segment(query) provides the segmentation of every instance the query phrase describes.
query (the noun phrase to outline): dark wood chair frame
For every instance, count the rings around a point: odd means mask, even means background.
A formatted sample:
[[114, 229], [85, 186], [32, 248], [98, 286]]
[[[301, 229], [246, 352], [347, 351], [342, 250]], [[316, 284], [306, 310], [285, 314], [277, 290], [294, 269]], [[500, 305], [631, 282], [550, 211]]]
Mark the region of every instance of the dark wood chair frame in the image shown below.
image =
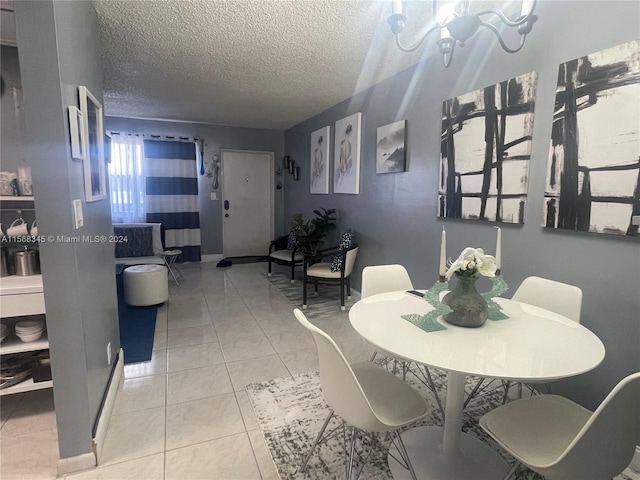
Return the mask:
[[[350, 275], [345, 275], [346, 261], [346, 253], [358, 247], [358, 245], [354, 245], [349, 248], [342, 250], [338, 246], [320, 250], [316, 255], [309, 255], [305, 254], [303, 268], [303, 308], [307, 307], [307, 283], [314, 283], [314, 293], [318, 294], [318, 284], [340, 285], [340, 306], [344, 311], [345, 305], [345, 288], [346, 286], [347, 298], [351, 298], [350, 281]], [[308, 267], [316, 263], [320, 263], [323, 257], [342, 255], [342, 265], [339, 278], [328, 278], [308, 276], [307, 271]]]
[[270, 242], [268, 257], [268, 276], [271, 276], [272, 272], [272, 261], [279, 265], [290, 266], [291, 270], [290, 279], [292, 283], [295, 281], [295, 266], [303, 266], [304, 259], [295, 261], [295, 254], [299, 252], [300, 245], [296, 246], [291, 252], [291, 259], [287, 260], [272, 258], [271, 255], [274, 251], [287, 250], [288, 236], [281, 236]]

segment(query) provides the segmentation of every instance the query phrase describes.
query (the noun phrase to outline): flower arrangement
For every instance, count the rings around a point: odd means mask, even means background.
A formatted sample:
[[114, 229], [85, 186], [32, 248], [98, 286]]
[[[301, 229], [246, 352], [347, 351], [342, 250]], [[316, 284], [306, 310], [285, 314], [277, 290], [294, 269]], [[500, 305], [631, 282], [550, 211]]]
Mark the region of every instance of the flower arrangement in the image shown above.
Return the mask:
[[462, 252], [458, 258], [453, 262], [449, 261], [449, 267], [445, 275], [448, 281], [454, 273], [458, 276], [465, 277], [476, 277], [479, 275], [490, 277], [495, 277], [497, 266], [495, 257], [489, 255], [485, 255], [483, 249], [478, 248], [467, 247]]

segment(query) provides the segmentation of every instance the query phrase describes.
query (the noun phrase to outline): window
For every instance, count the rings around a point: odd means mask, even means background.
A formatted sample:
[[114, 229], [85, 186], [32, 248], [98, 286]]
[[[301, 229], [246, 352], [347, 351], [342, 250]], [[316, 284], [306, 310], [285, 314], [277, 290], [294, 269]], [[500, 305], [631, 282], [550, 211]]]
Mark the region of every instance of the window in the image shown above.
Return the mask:
[[108, 168], [110, 189], [112, 221], [116, 223], [137, 223], [146, 222], [145, 191], [145, 183], [143, 145], [142, 136], [132, 135], [114, 134], [111, 140], [111, 161]]

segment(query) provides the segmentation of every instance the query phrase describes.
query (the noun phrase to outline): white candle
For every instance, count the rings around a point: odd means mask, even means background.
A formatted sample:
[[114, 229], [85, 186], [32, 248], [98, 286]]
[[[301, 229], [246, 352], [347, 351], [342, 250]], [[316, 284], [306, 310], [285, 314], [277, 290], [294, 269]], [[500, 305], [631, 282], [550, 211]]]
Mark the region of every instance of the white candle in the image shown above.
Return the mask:
[[497, 269], [500, 270], [501, 268], [501, 257], [502, 241], [501, 228], [499, 227], [494, 227], [497, 228], [496, 250], [495, 256]]
[[444, 278], [446, 271], [446, 232], [444, 226], [443, 227], [441, 237], [441, 246], [440, 257], [439, 276]]
[[399, 15], [403, 13], [402, 10], [402, 0], [393, 0], [392, 7], [392, 14], [397, 14]]

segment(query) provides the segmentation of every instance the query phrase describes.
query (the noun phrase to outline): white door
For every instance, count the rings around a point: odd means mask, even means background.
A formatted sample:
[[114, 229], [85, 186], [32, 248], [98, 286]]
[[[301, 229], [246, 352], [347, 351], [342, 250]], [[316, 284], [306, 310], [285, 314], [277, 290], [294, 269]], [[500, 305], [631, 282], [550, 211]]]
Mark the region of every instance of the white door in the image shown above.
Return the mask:
[[262, 152], [222, 150], [222, 177], [223, 253], [225, 257], [268, 255], [269, 243], [273, 238], [274, 210], [273, 188], [274, 182], [274, 154], [270, 152]]

